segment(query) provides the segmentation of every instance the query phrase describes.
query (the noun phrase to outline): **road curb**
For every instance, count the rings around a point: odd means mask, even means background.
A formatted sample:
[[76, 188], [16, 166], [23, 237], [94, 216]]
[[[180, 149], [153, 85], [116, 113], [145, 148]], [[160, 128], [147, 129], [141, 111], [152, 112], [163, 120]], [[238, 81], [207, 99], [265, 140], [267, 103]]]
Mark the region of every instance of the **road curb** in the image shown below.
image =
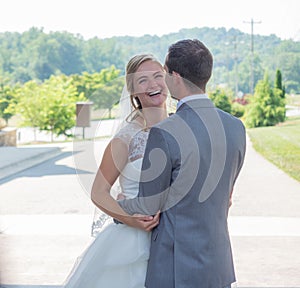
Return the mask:
[[[48, 160], [57, 156], [62, 153], [61, 148], [57, 147], [36, 147], [30, 148], [4, 147], [0, 147], [0, 180], [1, 180], [21, 171], [42, 163]], [[14, 158], [12, 162], [11, 158]]]

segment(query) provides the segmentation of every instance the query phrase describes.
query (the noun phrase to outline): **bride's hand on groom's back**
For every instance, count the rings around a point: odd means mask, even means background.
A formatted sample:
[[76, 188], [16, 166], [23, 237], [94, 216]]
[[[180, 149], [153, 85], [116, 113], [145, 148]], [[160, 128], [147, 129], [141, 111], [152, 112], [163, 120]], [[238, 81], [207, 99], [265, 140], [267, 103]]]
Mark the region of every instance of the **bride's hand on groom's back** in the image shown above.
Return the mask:
[[155, 227], [159, 224], [160, 212], [159, 210], [154, 216], [145, 215], [137, 214], [132, 215], [129, 221], [128, 225], [149, 232]]

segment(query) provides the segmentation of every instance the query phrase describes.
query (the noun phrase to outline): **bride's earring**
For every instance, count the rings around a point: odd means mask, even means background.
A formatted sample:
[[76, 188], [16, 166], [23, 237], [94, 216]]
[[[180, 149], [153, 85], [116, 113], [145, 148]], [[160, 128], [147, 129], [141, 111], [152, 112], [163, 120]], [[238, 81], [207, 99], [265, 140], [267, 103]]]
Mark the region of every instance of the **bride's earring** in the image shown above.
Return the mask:
[[134, 98], [136, 104], [136, 108], [138, 109], [142, 109], [142, 106], [140, 101], [138, 97], [136, 95]]

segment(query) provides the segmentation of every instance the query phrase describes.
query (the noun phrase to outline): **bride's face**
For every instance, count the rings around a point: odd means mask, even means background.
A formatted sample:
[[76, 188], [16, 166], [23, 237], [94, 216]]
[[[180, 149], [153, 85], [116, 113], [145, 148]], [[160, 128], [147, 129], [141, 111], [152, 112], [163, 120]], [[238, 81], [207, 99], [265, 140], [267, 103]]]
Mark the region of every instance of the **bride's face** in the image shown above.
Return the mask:
[[157, 63], [149, 60], [142, 63], [134, 74], [133, 81], [134, 93], [135, 97], [138, 97], [140, 101], [143, 108], [154, 107], [163, 107], [165, 103], [167, 96], [168, 92], [167, 87], [165, 81], [165, 73], [161, 66]]

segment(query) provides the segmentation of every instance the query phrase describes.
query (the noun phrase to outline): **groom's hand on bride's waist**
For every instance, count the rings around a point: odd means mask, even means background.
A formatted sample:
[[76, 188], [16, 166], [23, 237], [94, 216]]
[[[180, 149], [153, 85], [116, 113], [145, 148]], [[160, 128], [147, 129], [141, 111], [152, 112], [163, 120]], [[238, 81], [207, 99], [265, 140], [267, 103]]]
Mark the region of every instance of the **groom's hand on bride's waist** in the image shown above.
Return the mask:
[[135, 228], [136, 228], [149, 232], [155, 227], [159, 224], [160, 215], [160, 211], [158, 211], [154, 216], [144, 215], [139, 214], [135, 214], [130, 217], [128, 217], [128, 221], [125, 221], [128, 223], [123, 223]]

